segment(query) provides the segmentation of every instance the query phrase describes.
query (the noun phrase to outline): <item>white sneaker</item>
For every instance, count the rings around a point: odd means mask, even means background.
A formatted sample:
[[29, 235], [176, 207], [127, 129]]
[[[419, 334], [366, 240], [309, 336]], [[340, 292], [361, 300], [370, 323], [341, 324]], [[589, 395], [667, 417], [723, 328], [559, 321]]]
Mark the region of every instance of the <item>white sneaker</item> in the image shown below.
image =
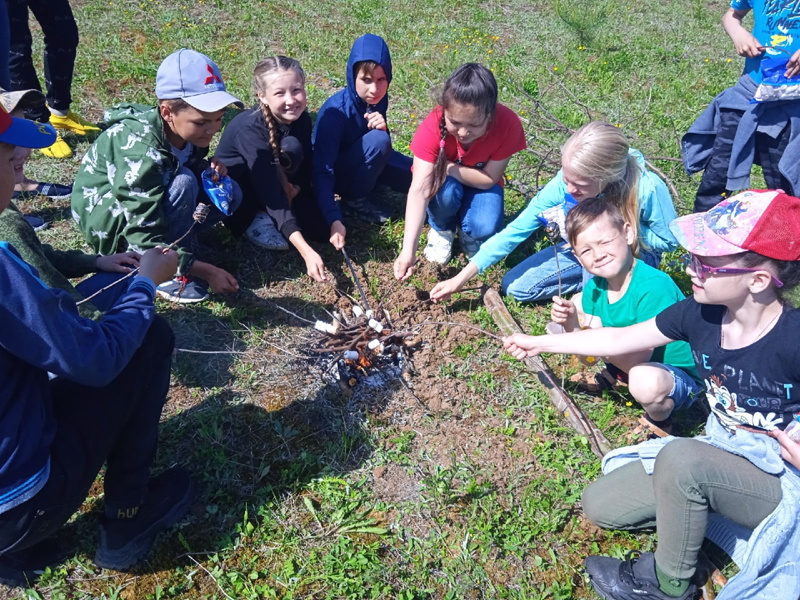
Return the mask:
[[271, 217], [267, 213], [259, 212], [254, 218], [252, 223], [245, 232], [245, 237], [254, 244], [261, 247], [272, 250], [287, 250], [289, 246], [287, 241], [281, 233], [277, 230]]
[[447, 264], [452, 256], [453, 244], [455, 236], [455, 231], [437, 231], [432, 228], [428, 232], [427, 244], [423, 252], [426, 259], [430, 262], [441, 264]]

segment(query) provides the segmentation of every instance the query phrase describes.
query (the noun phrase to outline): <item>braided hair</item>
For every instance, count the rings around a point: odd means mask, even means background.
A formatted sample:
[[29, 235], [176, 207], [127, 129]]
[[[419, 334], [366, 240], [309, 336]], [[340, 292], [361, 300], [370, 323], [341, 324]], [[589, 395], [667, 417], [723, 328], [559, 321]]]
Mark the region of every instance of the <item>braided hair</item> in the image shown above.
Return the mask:
[[[253, 78], [254, 90], [257, 96], [266, 95], [268, 87], [268, 76], [283, 71], [293, 71], [297, 73], [305, 85], [305, 75], [300, 63], [295, 59], [281, 55], [271, 56], [260, 61], [254, 69]], [[269, 133], [269, 139], [273, 157], [273, 163], [276, 168], [279, 180], [289, 200], [290, 196], [290, 185], [285, 170], [281, 162], [281, 141], [276, 120], [268, 104], [259, 98], [259, 105]]]
[[465, 63], [456, 69], [446, 81], [439, 103], [442, 108], [442, 114], [439, 126], [441, 135], [438, 154], [435, 161], [432, 175], [431, 186], [434, 195], [441, 187], [446, 179], [447, 159], [445, 151], [445, 143], [448, 135], [445, 117], [446, 111], [455, 104], [475, 106], [487, 121], [491, 121], [495, 116], [498, 93], [498, 87], [493, 74], [486, 66], [478, 63]]

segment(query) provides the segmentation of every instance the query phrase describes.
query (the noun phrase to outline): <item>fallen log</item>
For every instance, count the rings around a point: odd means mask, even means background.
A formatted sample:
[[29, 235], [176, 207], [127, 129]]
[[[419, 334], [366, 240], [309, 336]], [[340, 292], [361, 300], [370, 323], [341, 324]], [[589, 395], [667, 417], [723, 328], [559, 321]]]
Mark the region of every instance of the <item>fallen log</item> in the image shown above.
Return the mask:
[[[586, 437], [594, 453], [601, 457], [611, 450], [612, 446], [595, 424], [590, 420], [570, 397], [560, 386], [556, 377], [542, 358], [538, 357], [526, 357], [522, 362], [534, 373], [539, 381], [546, 390], [551, 402], [575, 430]], [[522, 331], [508, 311], [499, 295], [495, 290], [490, 288], [483, 294], [484, 303], [500, 331], [506, 336]]]

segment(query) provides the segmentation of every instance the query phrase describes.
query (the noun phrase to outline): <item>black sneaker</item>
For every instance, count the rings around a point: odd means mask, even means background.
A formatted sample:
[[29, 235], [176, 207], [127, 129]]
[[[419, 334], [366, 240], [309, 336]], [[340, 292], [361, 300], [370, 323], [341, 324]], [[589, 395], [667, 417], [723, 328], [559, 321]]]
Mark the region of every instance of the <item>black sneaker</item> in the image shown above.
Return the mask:
[[164, 472], [150, 481], [148, 495], [135, 517], [131, 519], [112, 520], [104, 517], [99, 528], [99, 544], [93, 561], [99, 567], [123, 571], [135, 566], [150, 550], [156, 535], [177, 523], [187, 512], [195, 496], [193, 483], [188, 473], [179, 467]]
[[343, 215], [347, 218], [375, 224], [382, 224], [387, 222], [392, 216], [390, 212], [379, 206], [367, 198], [347, 198], [341, 200], [341, 208]]
[[697, 597], [698, 589], [695, 584], [691, 582], [685, 593], [678, 597], [671, 596], [660, 590], [655, 568], [654, 553], [648, 552], [638, 554], [631, 551], [625, 561], [605, 556], [590, 556], [585, 559], [584, 566], [593, 588], [603, 598], [611, 600], [691, 600]]
[[0, 584], [10, 587], [29, 587], [34, 583], [47, 567], [60, 563], [70, 556], [70, 551], [56, 539], [48, 538], [32, 546], [16, 552], [10, 552], [0, 556]]
[[50, 223], [39, 217], [32, 215], [24, 215], [24, 218], [32, 228], [36, 231], [40, 231], [45, 229], [49, 227]]
[[156, 294], [175, 303], [196, 303], [205, 301], [210, 297], [207, 289], [195, 280], [187, 276], [177, 276], [173, 279], [165, 282], [156, 287]]

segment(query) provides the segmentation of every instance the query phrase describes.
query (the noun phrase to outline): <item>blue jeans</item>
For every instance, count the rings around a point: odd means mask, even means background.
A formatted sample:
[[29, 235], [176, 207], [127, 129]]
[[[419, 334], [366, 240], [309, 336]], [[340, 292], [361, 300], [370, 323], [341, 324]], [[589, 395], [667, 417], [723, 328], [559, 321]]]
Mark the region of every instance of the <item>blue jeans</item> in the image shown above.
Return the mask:
[[696, 397], [703, 392], [703, 387], [692, 377], [685, 371], [672, 365], [664, 364], [659, 365], [673, 375], [674, 384], [669, 396], [673, 399], [674, 405], [674, 410], [680, 410], [685, 409], [692, 405]]
[[[558, 251], [558, 262], [553, 247], [548, 247], [529, 257], [510, 270], [503, 278], [501, 284], [504, 294], [512, 296], [520, 302], [548, 301], [554, 296], [559, 294], [558, 264], [561, 274], [561, 295], [571, 295], [581, 290], [593, 275], [585, 270], [574, 255], [571, 249], [567, 248], [566, 243], [562, 241], [556, 247]], [[661, 253], [642, 250], [639, 259], [656, 269], [660, 263]]]
[[[506, 273], [502, 280], [501, 285], [503, 292], [522, 302], [548, 301], [554, 296], [559, 295], [559, 269], [561, 274], [560, 295], [568, 295], [579, 291], [583, 288], [584, 280], [584, 269], [566, 243], [562, 241], [554, 247], [545, 248], [527, 258]], [[554, 256], [557, 250], [558, 259]]]
[[502, 187], [496, 185], [486, 191], [464, 185], [449, 175], [440, 189], [430, 202], [427, 211], [429, 221], [432, 228], [438, 231], [454, 231], [459, 227], [466, 234], [481, 243], [499, 231], [502, 225], [504, 213], [504, 192]]
[[[224, 219], [225, 215], [213, 205], [211, 201], [201, 189], [199, 180], [191, 170], [184, 166], [179, 169], [177, 174], [169, 184], [168, 189], [162, 200], [162, 206], [167, 220], [168, 228], [168, 243], [175, 241], [185, 234], [194, 223], [193, 214], [198, 203], [203, 202], [212, 205], [211, 210], [204, 223], [195, 225], [190, 234], [179, 245], [189, 249], [195, 248], [197, 244], [197, 233], [209, 229]], [[231, 211], [235, 212], [241, 204], [243, 195], [240, 186], [236, 181], [232, 181], [233, 191], [233, 198], [230, 203]]]
[[399, 192], [407, 192], [410, 186], [412, 176], [411, 172], [412, 158], [393, 150], [389, 134], [381, 130], [371, 130], [349, 147], [342, 150], [334, 166], [335, 180], [334, 191], [343, 198], [363, 198], [368, 196], [378, 183], [382, 183]]

